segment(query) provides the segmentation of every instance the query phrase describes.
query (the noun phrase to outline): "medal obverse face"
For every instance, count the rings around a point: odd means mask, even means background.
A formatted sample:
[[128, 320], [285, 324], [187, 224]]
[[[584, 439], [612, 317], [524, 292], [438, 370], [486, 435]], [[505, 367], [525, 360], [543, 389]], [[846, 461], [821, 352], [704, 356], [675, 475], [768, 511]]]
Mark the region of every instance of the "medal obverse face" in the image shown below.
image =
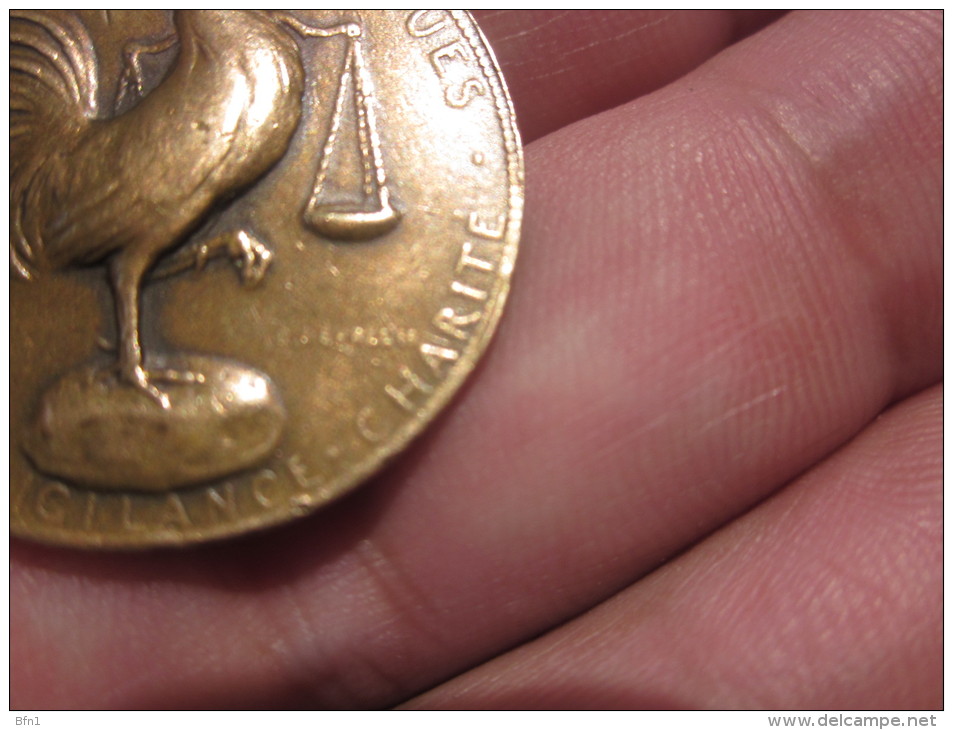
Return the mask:
[[313, 511], [357, 486], [419, 433], [451, 397], [484, 351], [499, 318], [515, 260], [523, 202], [522, 157], [510, 102], [494, 60], [471, 17], [458, 11], [11, 11], [11, 532], [56, 545], [127, 548], [190, 544], [271, 526]]

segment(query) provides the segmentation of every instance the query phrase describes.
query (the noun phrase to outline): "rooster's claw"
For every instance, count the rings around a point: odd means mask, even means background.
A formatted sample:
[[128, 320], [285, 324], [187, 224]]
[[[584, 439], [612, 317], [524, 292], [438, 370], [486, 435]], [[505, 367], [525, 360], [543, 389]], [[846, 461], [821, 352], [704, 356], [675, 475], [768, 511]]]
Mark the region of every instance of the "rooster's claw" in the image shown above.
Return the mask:
[[229, 254], [239, 268], [242, 282], [245, 286], [255, 286], [262, 280], [271, 263], [273, 252], [265, 245], [244, 231], [238, 231], [229, 247]]

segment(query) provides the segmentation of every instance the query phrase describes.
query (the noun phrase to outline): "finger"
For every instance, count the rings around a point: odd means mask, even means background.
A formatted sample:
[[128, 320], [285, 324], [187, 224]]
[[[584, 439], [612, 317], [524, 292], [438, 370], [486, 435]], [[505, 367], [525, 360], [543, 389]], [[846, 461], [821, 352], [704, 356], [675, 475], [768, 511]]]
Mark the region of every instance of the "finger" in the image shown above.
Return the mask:
[[[496, 345], [462, 400], [396, 469], [354, 498], [302, 525], [242, 543], [165, 558], [91, 557], [23, 549], [12, 585], [15, 650], [22, 661], [29, 645], [39, 658], [15, 679], [17, 696], [130, 706], [245, 703], [349, 707], [393, 703], [572, 616], [614, 592], [771, 492], [861, 429], [892, 398], [940, 377], [940, 22], [933, 16], [822, 13], [789, 16], [653, 96], [549, 136], [529, 151], [530, 199], [519, 278]], [[67, 650], [101, 669], [68, 672]]]
[[534, 10], [496, 11], [474, 11], [500, 62], [515, 103], [521, 134], [527, 143], [562, 126], [636, 98], [675, 80], [738, 38], [774, 20], [780, 13], [743, 11], [576, 10], [572, 11]]
[[942, 708], [942, 389], [938, 387], [911, 399], [871, 425], [858, 439], [765, 504], [589, 614], [408, 704], [408, 709], [806, 709], [925, 710]]

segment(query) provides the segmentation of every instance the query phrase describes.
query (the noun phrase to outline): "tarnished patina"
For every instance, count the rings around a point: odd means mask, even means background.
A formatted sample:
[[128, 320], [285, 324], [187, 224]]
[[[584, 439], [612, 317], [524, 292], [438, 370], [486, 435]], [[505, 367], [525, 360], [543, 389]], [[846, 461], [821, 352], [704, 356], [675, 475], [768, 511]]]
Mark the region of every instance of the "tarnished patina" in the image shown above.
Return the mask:
[[459, 11], [195, 11], [12, 11], [11, 16], [11, 525], [12, 533], [48, 542], [91, 547], [182, 545], [270, 526], [316, 509], [357, 485], [418, 434], [452, 395], [488, 344], [506, 297], [517, 248], [523, 199], [521, 150], [509, 100], [490, 52], [470, 16]]

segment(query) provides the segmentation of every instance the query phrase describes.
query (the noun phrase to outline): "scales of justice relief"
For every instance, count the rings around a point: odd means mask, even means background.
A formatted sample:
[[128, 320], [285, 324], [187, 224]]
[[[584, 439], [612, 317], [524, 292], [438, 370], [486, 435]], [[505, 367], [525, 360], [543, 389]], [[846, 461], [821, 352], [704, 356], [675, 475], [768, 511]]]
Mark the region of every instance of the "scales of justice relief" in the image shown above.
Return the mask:
[[[112, 107], [104, 109], [100, 63], [90, 32], [76, 16], [45, 11], [11, 12], [11, 276], [40, 287], [45, 273], [90, 266], [106, 267], [117, 325], [113, 366], [74, 363], [34, 396], [39, 404], [30, 423], [23, 425], [21, 446], [38, 472], [91, 489], [158, 493], [205, 483], [260, 464], [276, 448], [287, 417], [279, 392], [267, 374], [237, 361], [209, 354], [144, 352], [140, 339], [142, 286], [224, 256], [233, 260], [245, 285], [259, 284], [273, 260], [273, 251], [250, 230], [241, 229], [206, 237], [201, 233], [229, 201], [258, 182], [282, 160], [299, 128], [309, 76], [299, 45], [302, 39], [344, 37], [345, 47], [325, 143], [315, 169], [313, 189], [300, 215], [305, 229], [335, 242], [367, 241], [394, 230], [402, 218], [391, 202], [375, 114], [373, 86], [364, 55], [364, 29], [355, 21], [322, 28], [280, 11], [174, 11], [174, 34], [158, 40], [127, 39]], [[359, 190], [351, 202], [326, 201], [325, 181], [338, 149], [345, 118], [358, 127], [348, 133], [359, 142]], [[168, 71], [154, 87], [144, 92], [143, 58], [173, 49], [177, 55]]]

